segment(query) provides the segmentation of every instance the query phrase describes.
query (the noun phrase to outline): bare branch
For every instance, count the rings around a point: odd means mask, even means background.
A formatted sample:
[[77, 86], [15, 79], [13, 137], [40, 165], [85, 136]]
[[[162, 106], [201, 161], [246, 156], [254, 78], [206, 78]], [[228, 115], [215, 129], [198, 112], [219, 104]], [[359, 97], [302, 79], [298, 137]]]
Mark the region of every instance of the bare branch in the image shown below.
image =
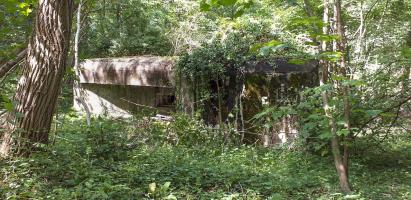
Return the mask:
[[27, 49], [22, 49], [24, 50], [20, 51], [15, 59], [7, 62], [5, 64], [1, 65], [0, 70], [0, 78], [4, 77], [4, 76], [12, 70], [16, 68], [13, 67], [15, 66], [19, 63], [25, 58], [27, 51]]

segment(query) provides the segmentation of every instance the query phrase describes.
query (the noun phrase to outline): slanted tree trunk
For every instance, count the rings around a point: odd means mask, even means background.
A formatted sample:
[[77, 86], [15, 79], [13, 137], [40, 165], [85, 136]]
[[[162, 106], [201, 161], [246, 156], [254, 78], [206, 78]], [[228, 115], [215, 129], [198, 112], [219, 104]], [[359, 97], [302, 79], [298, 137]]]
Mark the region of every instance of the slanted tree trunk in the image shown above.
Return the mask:
[[15, 97], [16, 105], [14, 114], [10, 114], [9, 120], [15, 122], [9, 124], [9, 130], [2, 137], [2, 142], [0, 148], [0, 152], [3, 156], [7, 156], [13, 153], [20, 155], [25, 155], [29, 154], [35, 143], [48, 143], [48, 137], [53, 115], [57, 100], [63, 75], [65, 71], [66, 61], [70, 40], [71, 26], [73, 11], [73, 0], [39, 0], [37, 10], [33, 33], [29, 42], [26, 61], [28, 65], [23, 69], [23, 74], [19, 81]]
[[[348, 175], [343, 160], [340, 149], [340, 142], [337, 133], [337, 127], [336, 122], [329, 104], [329, 95], [327, 91], [323, 91], [322, 94], [323, 108], [326, 115], [329, 121], [329, 125], [331, 129], [331, 146], [334, 162], [339, 179], [340, 187], [343, 192], [350, 192], [350, 189], [348, 181]], [[320, 85], [324, 85], [328, 83], [328, 77], [329, 67], [330, 63], [326, 60], [321, 60], [321, 64]], [[324, 7], [323, 20], [324, 24], [323, 31], [324, 36], [329, 34], [329, 28], [327, 24], [329, 23], [329, 4], [328, 0], [324, 0], [323, 3]], [[321, 47], [321, 51], [325, 52], [329, 49], [326, 41], [322, 41]]]

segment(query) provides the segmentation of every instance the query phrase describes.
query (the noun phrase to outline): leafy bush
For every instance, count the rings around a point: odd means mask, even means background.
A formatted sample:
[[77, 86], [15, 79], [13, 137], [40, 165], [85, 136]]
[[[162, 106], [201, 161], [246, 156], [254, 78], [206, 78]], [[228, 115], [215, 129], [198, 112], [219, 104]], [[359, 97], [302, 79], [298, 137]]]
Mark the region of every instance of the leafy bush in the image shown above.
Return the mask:
[[[339, 194], [333, 167], [329, 165], [330, 159], [308, 153], [250, 146], [221, 145], [218, 140], [204, 133], [201, 123], [183, 116], [178, 116], [169, 125], [152, 122], [145, 127], [135, 125], [138, 120], [123, 121], [102, 119], [94, 119], [91, 127], [86, 126], [83, 119], [66, 117], [59, 132], [55, 135], [56, 141], [54, 145], [50, 145], [45, 151], [36, 153], [32, 157], [0, 161], [0, 199], [175, 199], [249, 199], [342, 199], [343, 195]], [[411, 197], [408, 170], [410, 156], [408, 135], [394, 140], [388, 140], [382, 152], [375, 152], [364, 148], [364, 144], [359, 143], [350, 168], [351, 181], [358, 195], [354, 196], [358, 199], [407, 199]], [[148, 139], [131, 146], [137, 137], [126, 137], [139, 133], [144, 134]], [[168, 138], [168, 134], [177, 136], [181, 142]], [[147, 131], [152, 131], [153, 135], [150, 139]], [[369, 141], [362, 141], [369, 145]]]

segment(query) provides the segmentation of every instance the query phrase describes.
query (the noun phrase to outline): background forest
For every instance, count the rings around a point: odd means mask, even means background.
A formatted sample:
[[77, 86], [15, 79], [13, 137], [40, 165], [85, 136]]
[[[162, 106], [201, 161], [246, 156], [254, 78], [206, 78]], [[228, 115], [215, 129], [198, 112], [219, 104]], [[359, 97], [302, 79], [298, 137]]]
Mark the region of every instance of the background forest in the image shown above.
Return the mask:
[[[0, 199], [411, 199], [411, 103], [410, 81], [411, 65], [411, 0], [74, 0], [2, 0], [0, 6], [0, 150]], [[208, 83], [218, 77], [224, 79], [229, 68], [235, 69], [238, 77], [242, 77], [247, 63], [283, 59], [290, 63], [303, 64], [313, 60], [318, 62], [318, 83], [316, 87], [306, 88], [299, 93], [301, 101], [276, 105], [265, 105], [263, 111], [254, 116], [251, 122], [263, 130], [272, 130], [274, 124], [289, 115], [298, 116], [298, 137], [290, 144], [268, 146], [244, 140], [244, 127], [236, 120], [221, 121], [215, 126], [208, 125], [201, 117], [201, 110], [208, 105], [199, 103], [197, 112], [192, 115], [182, 112], [178, 105], [172, 121], [164, 122], [153, 120], [145, 113], [137, 113], [129, 119], [114, 119], [103, 115], [90, 118], [73, 110], [73, 86], [77, 80], [74, 68], [86, 58], [152, 55], [175, 57], [177, 63], [173, 70], [192, 82]], [[196, 87], [201, 98], [209, 98], [210, 88], [205, 84]]]

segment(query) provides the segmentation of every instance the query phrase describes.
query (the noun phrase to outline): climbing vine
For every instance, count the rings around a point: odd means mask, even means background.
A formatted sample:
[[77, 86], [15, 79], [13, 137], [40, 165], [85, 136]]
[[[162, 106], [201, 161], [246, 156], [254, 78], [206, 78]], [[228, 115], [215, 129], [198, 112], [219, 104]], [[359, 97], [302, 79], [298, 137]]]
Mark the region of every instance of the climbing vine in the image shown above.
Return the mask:
[[[298, 59], [302, 60], [310, 57], [306, 54], [302, 53], [295, 47], [289, 43], [279, 41], [277, 36], [263, 31], [251, 28], [249, 29], [236, 30], [226, 34], [221, 34], [210, 42], [203, 44], [201, 48], [197, 48], [191, 53], [187, 53], [180, 57], [175, 69], [180, 81], [186, 82], [183, 86], [188, 86], [190, 91], [192, 107], [193, 110], [203, 112], [203, 118], [211, 117], [207, 113], [213, 112], [220, 119], [214, 119], [215, 123], [222, 124], [222, 118], [225, 118], [236, 109], [222, 101], [222, 99], [230, 101], [231, 105], [238, 105], [238, 99], [229, 99], [229, 96], [236, 96], [231, 93], [240, 94], [244, 84], [244, 74], [248, 67], [253, 66], [257, 63], [263, 61], [270, 64], [274, 69], [278, 59], [284, 59], [292, 62]], [[225, 117], [220, 116], [225, 114]]]

